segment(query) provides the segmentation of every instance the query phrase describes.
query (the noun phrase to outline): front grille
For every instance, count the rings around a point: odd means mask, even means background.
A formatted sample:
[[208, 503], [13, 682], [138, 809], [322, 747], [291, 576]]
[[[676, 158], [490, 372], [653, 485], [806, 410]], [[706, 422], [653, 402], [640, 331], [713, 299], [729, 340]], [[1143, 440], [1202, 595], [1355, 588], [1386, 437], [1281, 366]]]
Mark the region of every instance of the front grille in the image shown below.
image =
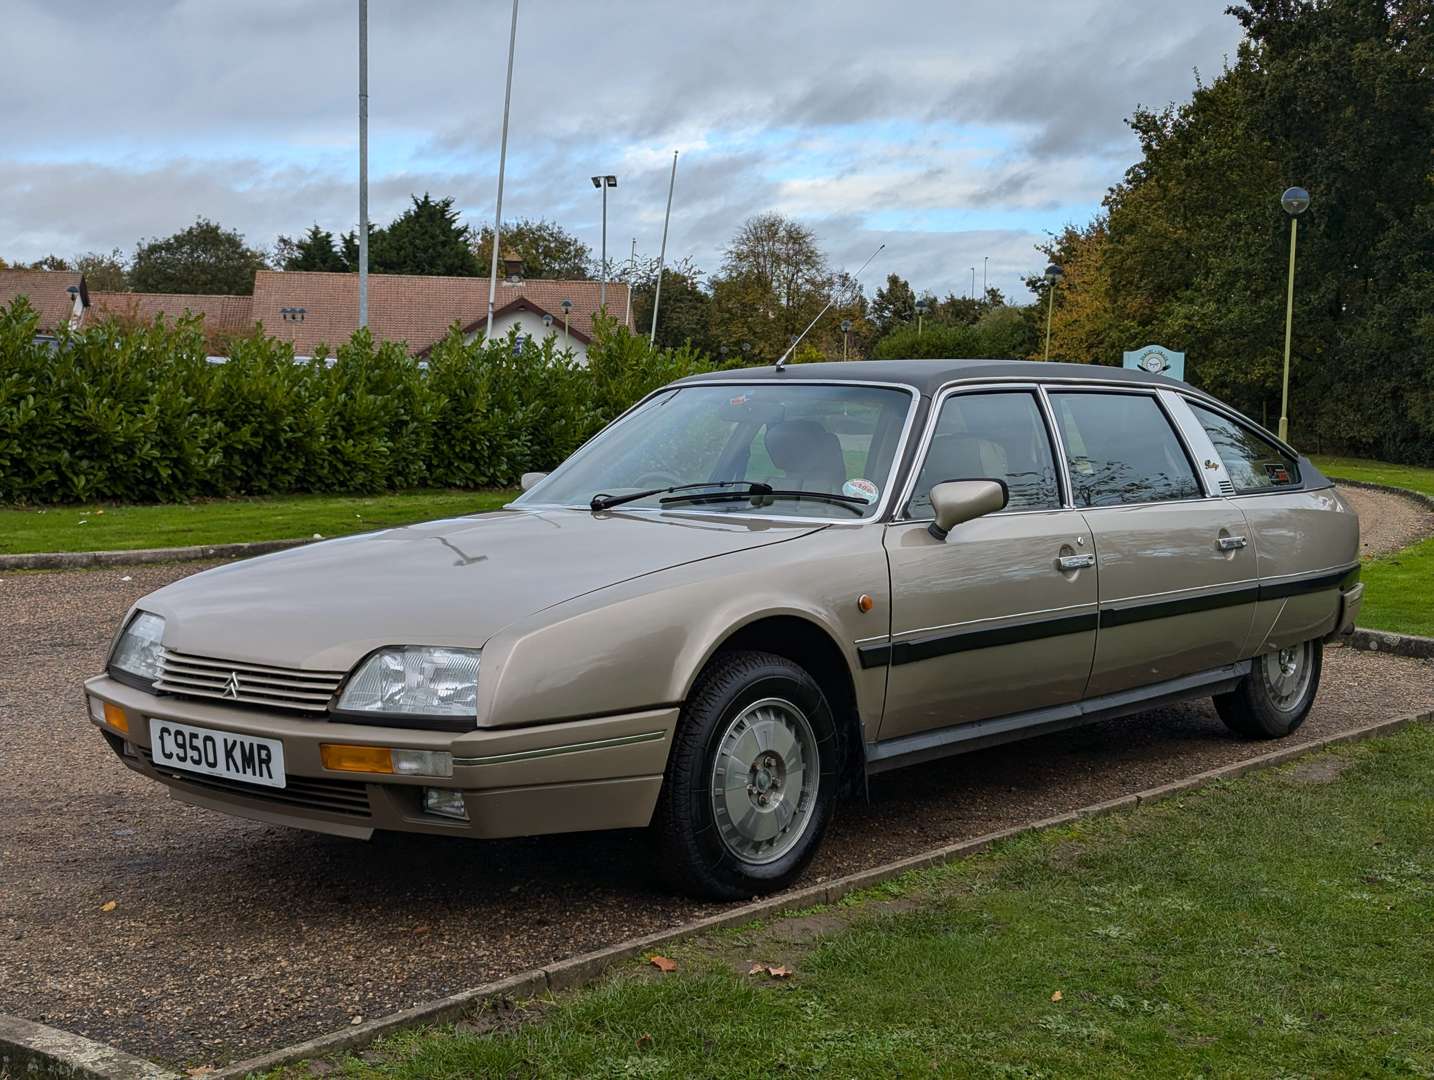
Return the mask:
[[251, 799], [350, 817], [369, 817], [370, 805], [366, 783], [319, 778], [288, 776], [283, 789], [250, 784], [223, 778], [175, 770], [163, 765], [156, 765], [149, 750], [141, 750], [144, 761], [166, 776], [176, 778], [184, 785], [229, 794], [236, 794]]
[[344, 673], [300, 670], [201, 657], [165, 649], [162, 654], [160, 675], [154, 684], [156, 690], [176, 695], [205, 698], [324, 714], [344, 677]]

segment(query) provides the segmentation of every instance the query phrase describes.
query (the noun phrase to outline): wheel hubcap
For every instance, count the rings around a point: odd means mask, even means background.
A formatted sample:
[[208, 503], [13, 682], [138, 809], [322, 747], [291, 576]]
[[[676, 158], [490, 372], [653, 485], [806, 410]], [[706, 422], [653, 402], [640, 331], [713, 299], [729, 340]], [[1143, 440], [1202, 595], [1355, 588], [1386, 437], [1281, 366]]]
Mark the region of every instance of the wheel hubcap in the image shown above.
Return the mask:
[[1310, 647], [1308, 642], [1265, 655], [1262, 659], [1262, 670], [1269, 698], [1276, 708], [1288, 712], [1299, 708], [1310, 682], [1311, 670], [1309, 659]]
[[741, 861], [756, 864], [772, 862], [789, 852], [805, 833], [814, 806], [820, 776], [816, 738], [807, 717], [800, 708], [785, 699], [767, 698], [748, 705], [729, 723], [719, 742], [711, 780], [711, 801], [718, 832], [725, 847]]

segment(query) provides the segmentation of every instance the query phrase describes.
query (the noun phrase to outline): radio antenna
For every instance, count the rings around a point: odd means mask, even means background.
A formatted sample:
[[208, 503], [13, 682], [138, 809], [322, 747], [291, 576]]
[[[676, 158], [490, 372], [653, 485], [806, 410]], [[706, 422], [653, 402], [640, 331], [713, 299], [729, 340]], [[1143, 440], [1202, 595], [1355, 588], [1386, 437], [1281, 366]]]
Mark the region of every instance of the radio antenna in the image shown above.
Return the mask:
[[[834, 294], [819, 313], [793, 341], [776, 363], [775, 372], [783, 372], [788, 359], [793, 353], [800, 342], [826, 313], [835, 302], [837, 298]], [[853, 284], [857, 283], [861, 274], [875, 257], [887, 246], [883, 242], [862, 265], [853, 276], [851, 280]]]

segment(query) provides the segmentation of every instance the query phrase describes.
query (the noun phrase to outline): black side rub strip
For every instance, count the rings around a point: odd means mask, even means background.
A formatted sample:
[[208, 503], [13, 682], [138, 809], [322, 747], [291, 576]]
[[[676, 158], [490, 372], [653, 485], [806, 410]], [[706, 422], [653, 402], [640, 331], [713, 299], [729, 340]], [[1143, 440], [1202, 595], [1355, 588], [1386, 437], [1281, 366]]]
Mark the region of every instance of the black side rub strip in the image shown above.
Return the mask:
[[868, 644], [857, 647], [862, 669], [910, 663], [961, 652], [1095, 630], [1097, 626], [1114, 627], [1235, 605], [1282, 598], [1336, 588], [1347, 589], [1359, 580], [1360, 566], [1356, 564], [1303, 577], [1171, 599], [1119, 604], [1078, 615], [1036, 619], [1028, 622], [987, 629], [969, 629], [946, 632], [890, 643]]
[[961, 652], [1095, 630], [1098, 618], [1095, 610], [1081, 614], [1039, 619], [1024, 623], [985, 629], [970, 629], [947, 632], [886, 644], [865, 645], [858, 648], [859, 661], [864, 669], [888, 664], [899, 665]]

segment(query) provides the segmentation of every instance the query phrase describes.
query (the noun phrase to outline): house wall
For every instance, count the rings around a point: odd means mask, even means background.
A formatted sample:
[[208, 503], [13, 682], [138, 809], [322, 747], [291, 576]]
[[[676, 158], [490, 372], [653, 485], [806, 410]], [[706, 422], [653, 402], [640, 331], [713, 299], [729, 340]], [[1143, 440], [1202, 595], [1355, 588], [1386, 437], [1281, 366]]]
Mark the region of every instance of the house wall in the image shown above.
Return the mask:
[[[493, 336], [497, 338], [506, 337], [512, 328], [517, 327], [519, 334], [531, 336], [540, 341], [545, 334], [556, 338], [558, 349], [569, 348], [580, 366], [587, 366], [587, 356], [586, 347], [578, 338], [569, 336], [565, 343], [561, 322], [556, 321], [550, 331], [543, 326], [541, 317], [528, 312], [515, 312], [494, 318]], [[475, 334], [470, 336], [470, 341], [479, 336]]]

